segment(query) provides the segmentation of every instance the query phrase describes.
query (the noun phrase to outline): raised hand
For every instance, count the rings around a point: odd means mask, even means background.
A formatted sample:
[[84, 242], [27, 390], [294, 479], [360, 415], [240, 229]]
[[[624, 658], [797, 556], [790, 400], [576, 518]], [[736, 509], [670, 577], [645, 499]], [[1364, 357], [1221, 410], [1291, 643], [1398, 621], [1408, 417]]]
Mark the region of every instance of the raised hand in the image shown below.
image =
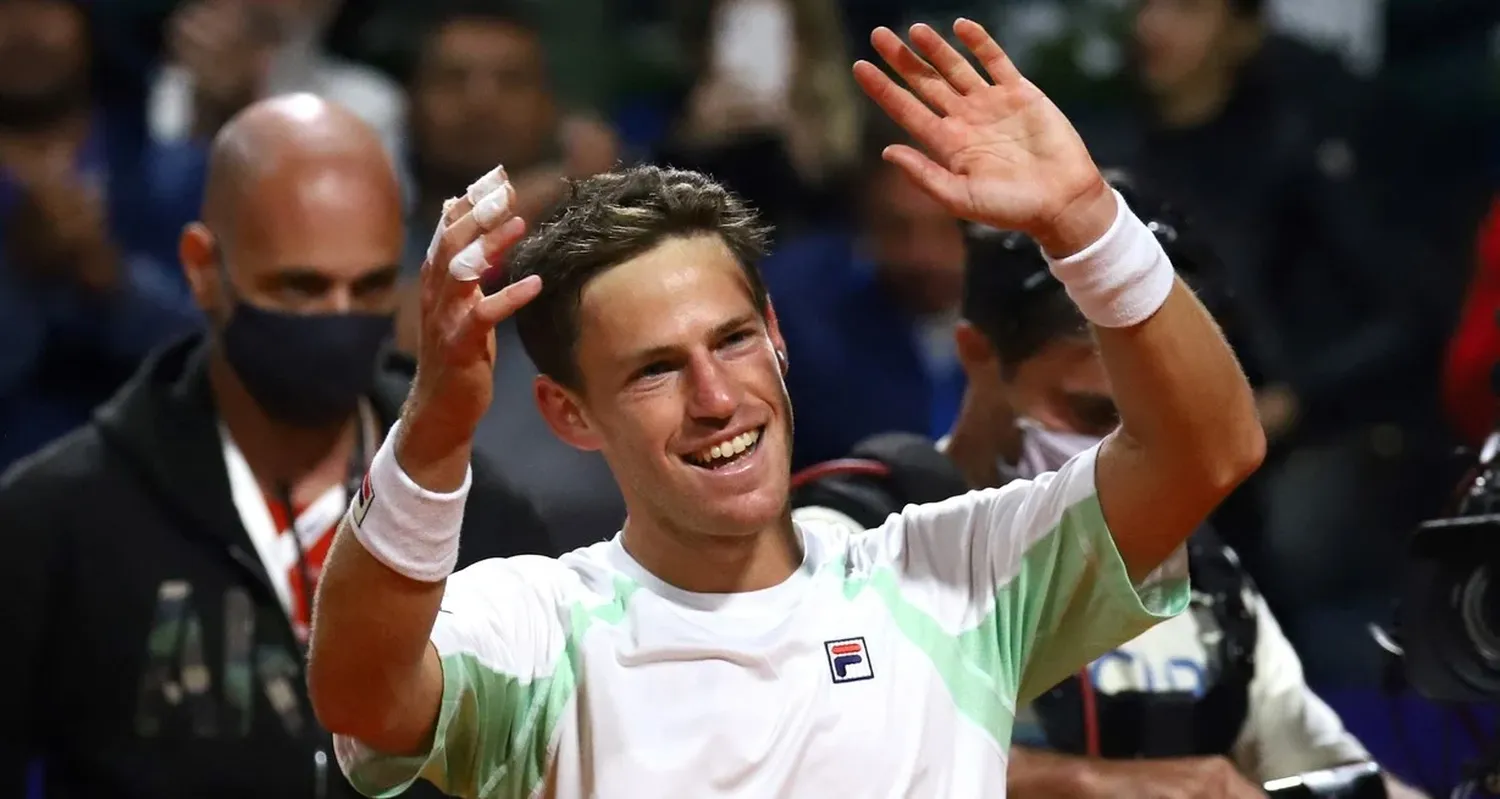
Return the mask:
[[870, 38], [876, 50], [909, 88], [903, 88], [873, 64], [861, 60], [854, 65], [854, 76], [865, 92], [926, 150], [926, 154], [906, 145], [891, 146], [884, 155], [956, 216], [995, 227], [1028, 233], [1054, 255], [1068, 255], [1090, 244], [1110, 226], [1115, 209], [1113, 196], [1071, 123], [1037, 87], [1023, 77], [994, 39], [977, 23], [960, 18], [953, 31], [989, 75], [988, 81], [932, 28], [921, 23], [911, 27], [910, 36], [915, 52], [887, 28], [876, 29]]
[[398, 455], [401, 465], [417, 483], [433, 490], [450, 490], [462, 482], [473, 432], [491, 402], [496, 348], [494, 326], [538, 295], [542, 283], [534, 275], [486, 296], [478, 278], [501, 263], [504, 254], [525, 235], [525, 222], [513, 213], [516, 195], [503, 169], [497, 168], [475, 183], [465, 197], [449, 201], [421, 270], [417, 373], [405, 414], [405, 427]]

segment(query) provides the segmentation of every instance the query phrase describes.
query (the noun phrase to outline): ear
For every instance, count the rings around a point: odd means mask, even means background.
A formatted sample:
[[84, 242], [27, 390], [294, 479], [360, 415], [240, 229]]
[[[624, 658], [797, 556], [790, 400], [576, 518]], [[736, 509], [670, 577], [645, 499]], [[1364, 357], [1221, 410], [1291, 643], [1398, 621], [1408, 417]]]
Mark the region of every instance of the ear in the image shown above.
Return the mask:
[[179, 258], [187, 281], [197, 304], [206, 314], [222, 306], [222, 286], [215, 235], [202, 222], [194, 222], [185, 226], [179, 240]]
[[779, 322], [773, 305], [768, 296], [766, 312], [766, 321], [768, 336], [776, 353], [782, 376], [786, 375], [789, 369], [789, 358], [785, 340], [779, 328]]
[[538, 375], [534, 380], [534, 397], [541, 416], [555, 435], [564, 442], [577, 449], [588, 451], [596, 451], [602, 448], [603, 441], [587, 415], [580, 397], [547, 375]]
[[957, 352], [962, 368], [972, 381], [981, 374], [993, 374], [998, 377], [1000, 371], [998, 354], [986, 336], [971, 323], [965, 320], [960, 320], [954, 331]]

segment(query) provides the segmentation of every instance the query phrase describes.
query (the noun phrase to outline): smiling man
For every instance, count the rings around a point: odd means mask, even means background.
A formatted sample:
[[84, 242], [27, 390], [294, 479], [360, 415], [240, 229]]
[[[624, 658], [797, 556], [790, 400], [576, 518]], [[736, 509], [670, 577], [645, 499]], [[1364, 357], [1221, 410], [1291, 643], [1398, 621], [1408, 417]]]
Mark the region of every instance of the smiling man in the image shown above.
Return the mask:
[[[514, 195], [498, 169], [450, 206], [424, 266], [420, 365], [403, 421], [377, 455], [329, 556], [315, 616], [309, 679], [319, 718], [338, 733], [338, 760], [355, 785], [371, 795], [391, 796], [420, 777], [463, 797], [906, 795], [1003, 796], [1015, 705], [1187, 604], [1182, 544], [1211, 509], [1259, 463], [1264, 443], [1246, 381], [1210, 317], [1180, 283], [1152, 234], [1107, 185], [1066, 118], [1022, 77], [981, 26], [961, 20], [954, 29], [995, 83], [989, 82], [927, 25], [911, 29], [918, 55], [883, 28], [871, 40], [916, 95], [867, 62], [854, 67], [861, 86], [928, 151], [893, 146], [886, 156], [955, 215], [1036, 237], [1085, 316], [1093, 322], [1124, 424], [1057, 473], [929, 506], [912, 506], [870, 532], [791, 520], [789, 506], [791, 411], [783, 381], [789, 359], [756, 269], [765, 234], [741, 202], [701, 174], [647, 166], [581, 181], [557, 217], [515, 251], [507, 288], [487, 297], [470, 277], [519, 241], [525, 225], [508, 211]], [[474, 427], [490, 400], [495, 323], [515, 313], [521, 337], [540, 372], [534, 394], [545, 418], [563, 441], [603, 452], [624, 494], [630, 517], [616, 538], [559, 558], [496, 559], [453, 573]]]

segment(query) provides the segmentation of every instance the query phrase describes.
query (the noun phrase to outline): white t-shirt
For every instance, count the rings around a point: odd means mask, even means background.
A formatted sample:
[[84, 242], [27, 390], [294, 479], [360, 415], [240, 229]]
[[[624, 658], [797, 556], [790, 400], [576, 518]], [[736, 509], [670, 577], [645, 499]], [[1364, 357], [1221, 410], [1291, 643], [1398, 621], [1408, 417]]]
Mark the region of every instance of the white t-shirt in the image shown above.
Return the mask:
[[801, 568], [780, 586], [743, 594], [701, 595], [674, 589], [643, 570], [615, 538], [552, 560], [533, 556], [485, 561], [451, 576], [432, 637], [443, 663], [444, 695], [431, 752], [407, 759], [380, 755], [348, 738], [335, 739], [339, 763], [355, 786], [369, 795], [391, 796], [421, 776], [455, 796], [488, 798], [791, 797], [1002, 797], [1015, 707], [1097, 656], [1186, 607], [1186, 557], [1177, 557], [1134, 587], [1102, 517], [1094, 486], [1095, 449], [1087, 451], [1057, 473], [924, 506], [910, 506], [875, 530], [853, 533], [839, 523], [800, 517], [795, 526], [806, 553]]
[[[1344, 727], [1338, 716], [1307, 686], [1298, 655], [1259, 594], [1248, 590], [1244, 601], [1256, 614], [1257, 631], [1253, 675], [1248, 687], [1247, 715], [1229, 755], [1241, 772], [1260, 782], [1370, 759], [1368, 752]], [[1189, 612], [1179, 614], [1105, 654], [1088, 666], [1094, 688], [1104, 696], [1126, 692], [1177, 691], [1200, 693], [1212, 687], [1204, 683], [1212, 651], [1223, 634], [1205, 596], [1194, 593]], [[1013, 468], [1001, 463], [1006, 476], [1026, 479], [1065, 461], [1074, 453], [1098, 441], [1088, 437], [1046, 430], [1031, 420], [1022, 420], [1023, 442], [1021, 462]], [[1030, 708], [1022, 707], [1017, 730], [1023, 740], [1041, 735]], [[938, 442], [938, 449], [946, 450], [946, 440]]]

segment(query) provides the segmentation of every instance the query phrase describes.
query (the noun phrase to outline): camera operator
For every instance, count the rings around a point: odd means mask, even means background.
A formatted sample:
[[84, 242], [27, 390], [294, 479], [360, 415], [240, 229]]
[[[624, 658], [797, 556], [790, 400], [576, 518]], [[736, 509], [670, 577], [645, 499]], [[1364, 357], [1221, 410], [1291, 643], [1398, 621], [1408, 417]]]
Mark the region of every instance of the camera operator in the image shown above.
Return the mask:
[[[1205, 528], [1188, 543], [1194, 596], [1191, 611], [1152, 629], [1046, 693], [1019, 714], [1008, 774], [1011, 796], [1264, 796], [1262, 782], [1369, 760], [1369, 754], [1305, 683], [1299, 659], [1232, 551]], [[970, 489], [996, 487], [1051, 471], [1103, 440], [1119, 424], [1111, 390], [1084, 319], [1049, 271], [1037, 245], [1020, 234], [978, 230], [971, 234], [957, 349], [970, 381], [952, 434], [935, 445], [906, 436], [878, 436], [857, 448], [853, 459], [815, 467], [797, 476], [796, 516], [842, 516], [853, 530], [871, 527], [903, 503], [932, 501]], [[1176, 266], [1191, 282], [1208, 256], [1169, 209], [1142, 199], [1118, 180], [1116, 186], [1156, 234]], [[1422, 794], [1370, 768], [1363, 783], [1343, 789], [1405, 798]]]

